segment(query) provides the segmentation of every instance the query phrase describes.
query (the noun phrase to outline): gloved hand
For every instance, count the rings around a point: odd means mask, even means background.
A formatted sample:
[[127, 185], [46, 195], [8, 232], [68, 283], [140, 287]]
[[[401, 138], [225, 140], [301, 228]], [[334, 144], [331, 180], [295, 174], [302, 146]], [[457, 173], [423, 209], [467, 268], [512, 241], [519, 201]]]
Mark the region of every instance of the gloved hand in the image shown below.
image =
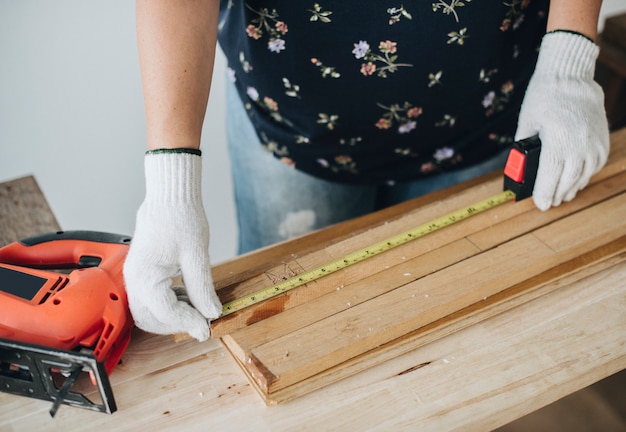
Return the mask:
[[[187, 333], [202, 342], [211, 335], [208, 320], [218, 318], [222, 311], [221, 303], [214, 290], [209, 259], [209, 227], [202, 203], [201, 190], [201, 157], [199, 152], [191, 154], [187, 151], [158, 150], [145, 155], [146, 196], [137, 213], [135, 232], [124, 266], [124, 274], [129, 304], [136, 325], [145, 331], [162, 334]], [[172, 286], [172, 278], [181, 272], [190, 304], [179, 299]]]
[[538, 171], [533, 193], [533, 200], [539, 209], [544, 210], [573, 199], [578, 191], [586, 186], [591, 176], [601, 169], [606, 162], [609, 151], [609, 129], [604, 107], [604, 95], [600, 86], [593, 80], [596, 59], [600, 50], [592, 41], [579, 34], [564, 31], [548, 32], [543, 38], [535, 70], [528, 86], [520, 112], [515, 140], [519, 140], [538, 134], [542, 142]]

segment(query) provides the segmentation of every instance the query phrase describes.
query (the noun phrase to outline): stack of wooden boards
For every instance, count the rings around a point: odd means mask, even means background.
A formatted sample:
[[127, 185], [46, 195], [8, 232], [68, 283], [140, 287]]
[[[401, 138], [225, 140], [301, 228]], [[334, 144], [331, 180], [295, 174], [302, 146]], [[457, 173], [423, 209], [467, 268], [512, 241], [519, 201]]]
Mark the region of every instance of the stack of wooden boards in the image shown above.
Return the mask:
[[[573, 201], [543, 213], [537, 210], [531, 200], [509, 202], [278, 296], [215, 321], [212, 325], [212, 337], [220, 337], [266, 403], [278, 403], [297, 397], [417, 348], [460, 329], [470, 326], [608, 267], [626, 258], [626, 130], [613, 135], [613, 147], [608, 164]], [[477, 181], [424, 197], [237, 259], [237, 270], [227, 263], [214, 268], [214, 276], [219, 295], [223, 302], [231, 301], [328, 262], [496, 194], [502, 190], [501, 172]]]

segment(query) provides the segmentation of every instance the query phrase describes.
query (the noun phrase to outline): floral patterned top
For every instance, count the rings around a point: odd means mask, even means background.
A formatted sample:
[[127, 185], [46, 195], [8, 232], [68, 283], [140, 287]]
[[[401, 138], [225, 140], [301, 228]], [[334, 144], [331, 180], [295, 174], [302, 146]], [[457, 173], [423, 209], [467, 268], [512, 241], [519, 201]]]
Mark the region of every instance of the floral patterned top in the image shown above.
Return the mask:
[[327, 0], [222, 0], [218, 39], [227, 58], [229, 71], [264, 147], [285, 163], [310, 174], [331, 180], [364, 184], [392, 184], [475, 164], [497, 153], [512, 142], [521, 102], [536, 61], [537, 51], [546, 26], [548, 0], [411, 0], [407, 1]]

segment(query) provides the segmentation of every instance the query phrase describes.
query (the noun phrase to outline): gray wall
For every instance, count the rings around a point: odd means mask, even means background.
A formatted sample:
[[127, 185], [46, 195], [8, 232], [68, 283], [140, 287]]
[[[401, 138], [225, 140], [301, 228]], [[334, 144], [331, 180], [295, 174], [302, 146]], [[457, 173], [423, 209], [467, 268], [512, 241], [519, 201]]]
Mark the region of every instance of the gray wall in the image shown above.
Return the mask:
[[[144, 195], [143, 156], [145, 145], [144, 117], [135, 37], [134, 4], [133, 0], [0, 0], [0, 182], [31, 174], [35, 175], [63, 229], [88, 229], [133, 234], [135, 212]], [[203, 139], [204, 165], [203, 189], [205, 206], [212, 229], [211, 255], [214, 263], [235, 256], [237, 231], [224, 128], [224, 59], [220, 52], [216, 64], [213, 88], [206, 117]], [[605, 0], [602, 17], [626, 11], [625, 0]]]
[[[33, 173], [38, 181], [63, 229], [89, 229], [132, 234], [136, 210], [144, 195], [143, 156], [145, 149], [145, 127], [135, 33], [134, 0], [0, 0], [0, 182]], [[202, 147], [204, 152], [203, 179], [204, 204], [212, 227], [211, 253], [213, 261], [217, 262], [235, 255], [237, 233], [225, 134], [224, 93], [225, 60], [220, 52], [216, 65], [213, 89], [205, 122]]]

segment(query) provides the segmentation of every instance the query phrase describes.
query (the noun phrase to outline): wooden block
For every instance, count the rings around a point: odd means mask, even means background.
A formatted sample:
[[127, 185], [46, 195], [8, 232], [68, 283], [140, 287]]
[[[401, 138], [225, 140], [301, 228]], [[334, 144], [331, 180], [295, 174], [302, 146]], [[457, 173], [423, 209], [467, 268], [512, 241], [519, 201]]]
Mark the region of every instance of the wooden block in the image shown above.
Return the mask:
[[[626, 142], [615, 135], [610, 163], [573, 202], [547, 212], [539, 212], [530, 201], [506, 204], [437, 232], [414, 243], [429, 243], [422, 249], [414, 245], [398, 252], [405, 258], [398, 261], [398, 255], [342, 277], [345, 283], [339, 287], [334, 281], [327, 290], [305, 300], [300, 305], [224, 336], [223, 341], [267, 403], [276, 403], [293, 398], [370, 367], [380, 362], [524, 303], [557, 288], [562, 280], [574, 281], [626, 259], [626, 220], [621, 216], [626, 213], [626, 161], [623, 157]], [[411, 211], [380, 227], [373, 227], [350, 238], [351, 248], [369, 239], [366, 245], [388, 236], [388, 224], [398, 228], [419, 216], [420, 211]], [[468, 189], [471, 203], [481, 192], [499, 190], [501, 182], [492, 179]], [[318, 254], [333, 256], [346, 250], [326, 245]], [[450, 198], [453, 207], [458, 209], [463, 191]], [[436, 202], [422, 207], [440, 215]]]
[[28, 176], [14, 180], [0, 183], [0, 246], [31, 236], [49, 232], [59, 231], [60, 227], [34, 177]]

